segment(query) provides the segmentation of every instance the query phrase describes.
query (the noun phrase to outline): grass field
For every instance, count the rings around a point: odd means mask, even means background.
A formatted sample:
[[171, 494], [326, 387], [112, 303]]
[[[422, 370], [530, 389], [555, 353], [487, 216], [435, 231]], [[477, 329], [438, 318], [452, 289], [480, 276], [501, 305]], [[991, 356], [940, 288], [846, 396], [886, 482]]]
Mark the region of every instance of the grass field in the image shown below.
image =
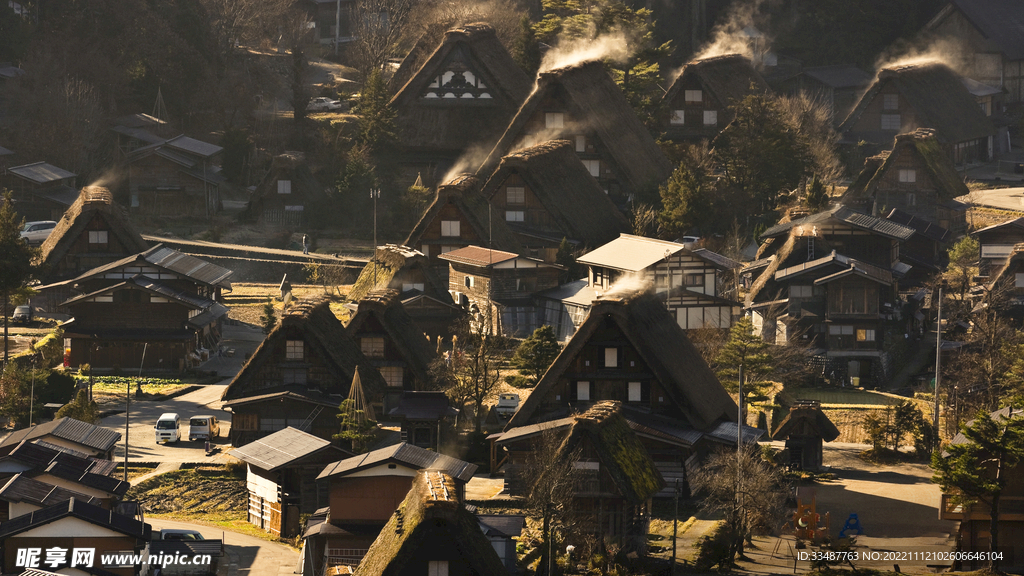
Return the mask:
[[[284, 303], [279, 300], [280, 294], [278, 284], [238, 283], [232, 285], [232, 291], [224, 294], [224, 302], [229, 308], [229, 318], [253, 325], [260, 325], [264, 307], [269, 297], [273, 303], [277, 317], [279, 317]], [[340, 313], [344, 311], [342, 298], [348, 291], [351, 285], [343, 285], [326, 292], [323, 286], [313, 285], [293, 285], [292, 290], [293, 298], [299, 299], [323, 295], [327, 295], [339, 301], [332, 303], [331, 307], [337, 316], [343, 317]]]

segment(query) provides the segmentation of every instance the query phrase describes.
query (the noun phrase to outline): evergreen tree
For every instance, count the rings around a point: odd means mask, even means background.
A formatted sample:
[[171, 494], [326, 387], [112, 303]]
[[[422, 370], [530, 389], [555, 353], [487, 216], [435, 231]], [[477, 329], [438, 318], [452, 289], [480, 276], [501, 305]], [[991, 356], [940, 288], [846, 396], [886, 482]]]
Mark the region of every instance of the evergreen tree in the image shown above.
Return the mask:
[[10, 192], [6, 192], [0, 198], [0, 301], [2, 301], [4, 349], [3, 363], [6, 367], [9, 357], [9, 318], [11, 314], [10, 306], [14, 297], [26, 284], [33, 272], [32, 259], [36, 251], [21, 238], [20, 233], [24, 227], [24, 219], [19, 217], [14, 209]]
[[263, 307], [262, 314], [260, 319], [264, 334], [268, 334], [272, 331], [276, 324], [275, 309], [272, 301], [269, 297]]
[[756, 401], [765, 399], [760, 383], [773, 371], [774, 363], [769, 344], [754, 332], [753, 323], [749, 317], [744, 316], [734, 324], [730, 331], [730, 335], [715, 361], [717, 368], [717, 375], [727, 389], [734, 391], [738, 389], [740, 367], [743, 367], [743, 383], [744, 397]]
[[350, 398], [343, 401], [339, 406], [339, 412], [338, 416], [341, 430], [338, 434], [334, 435], [333, 439], [346, 441], [351, 444], [351, 451], [357, 454], [366, 452], [371, 441], [375, 438], [376, 422], [367, 418], [362, 410], [356, 408], [354, 400]]
[[962, 432], [969, 442], [947, 445], [945, 453], [936, 451], [933, 455], [932, 466], [936, 473], [933, 479], [948, 494], [952, 493], [959, 503], [967, 507], [977, 502], [987, 505], [990, 518], [989, 561], [991, 567], [996, 568], [998, 563], [994, 558], [999, 546], [999, 527], [1000, 500], [1003, 492], [1011, 478], [1010, 472], [1021, 465], [1024, 460], [1024, 420], [1019, 411], [1009, 418], [1000, 416], [996, 419], [984, 412], [968, 425], [962, 428]]
[[540, 65], [541, 57], [539, 44], [536, 38], [533, 27], [528, 15], [524, 15], [520, 20], [519, 33], [516, 37], [511, 51], [514, 61], [529, 75], [535, 75]]
[[395, 113], [390, 104], [390, 95], [380, 70], [372, 70], [365, 80], [358, 103], [357, 112], [359, 116], [357, 142], [362, 145], [367, 147], [372, 156], [376, 157], [387, 150], [397, 142], [395, 122]]
[[553, 328], [547, 324], [538, 328], [526, 339], [517, 348], [512, 358], [512, 364], [519, 369], [520, 373], [529, 378], [532, 385], [536, 385], [552, 363], [561, 351], [561, 347], [556, 339]]
[[694, 229], [708, 230], [711, 226], [711, 221], [717, 217], [712, 206], [716, 193], [716, 181], [712, 172], [713, 164], [711, 152], [705, 147], [690, 146], [684, 149], [682, 161], [669, 178], [659, 189], [663, 208], [659, 215], [662, 228], [673, 237], [684, 234]]
[[556, 252], [555, 263], [565, 267], [565, 271], [563, 275], [563, 280], [572, 281], [580, 279], [580, 275], [585, 275], [580, 266], [576, 261], [573, 247], [566, 238], [563, 237]]
[[74, 400], [61, 408], [57, 412], [55, 417], [59, 418], [67, 417], [94, 425], [100, 421], [97, 403], [89, 400], [87, 390], [79, 390]]
[[815, 212], [827, 208], [829, 201], [829, 197], [824, 184], [819, 179], [815, 174], [808, 186], [805, 202], [808, 208]]
[[223, 151], [222, 174], [231, 182], [237, 184], [245, 184], [245, 167], [249, 160], [249, 156], [252, 145], [252, 140], [247, 130], [231, 128], [226, 130], [221, 140]]

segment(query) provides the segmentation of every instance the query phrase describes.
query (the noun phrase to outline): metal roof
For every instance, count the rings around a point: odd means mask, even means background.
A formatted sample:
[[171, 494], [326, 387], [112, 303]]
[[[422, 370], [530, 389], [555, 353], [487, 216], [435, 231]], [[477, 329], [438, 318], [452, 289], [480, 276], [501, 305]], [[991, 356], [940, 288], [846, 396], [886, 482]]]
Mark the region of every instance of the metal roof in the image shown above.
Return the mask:
[[428, 469], [442, 471], [454, 478], [466, 482], [470, 480], [477, 469], [477, 465], [473, 464], [402, 442], [401, 443], [343, 460], [329, 465], [318, 475], [317, 479], [346, 475], [390, 461], [398, 462], [419, 470]]
[[114, 432], [99, 426], [64, 417], [29, 428], [13, 432], [0, 442], [0, 447], [18, 444], [22, 441], [43, 437], [50, 435], [106, 452], [113, 448], [122, 436], [119, 432]]
[[233, 271], [189, 255], [177, 251], [171, 248], [158, 245], [142, 254], [145, 260], [150, 263], [187, 276], [193, 279], [209, 285], [220, 285], [230, 289], [229, 277], [233, 275]]
[[560, 419], [542, 422], [525, 426], [517, 427], [508, 430], [502, 433], [496, 434], [488, 437], [495, 440], [499, 443], [504, 443], [524, 437], [541, 433], [547, 430], [570, 426], [575, 422], [575, 417], [567, 417]]
[[13, 503], [26, 502], [42, 507], [63, 503], [74, 497], [86, 502], [98, 504], [100, 499], [65, 488], [56, 486], [27, 477], [23, 473], [19, 473], [9, 479], [5, 485], [0, 489], [0, 500]]
[[77, 469], [83, 473], [88, 472], [101, 475], [108, 475], [117, 468], [117, 464], [108, 460], [102, 460], [91, 457], [85, 453], [38, 439], [30, 441], [23, 441], [10, 452], [5, 458], [15, 460], [24, 464], [31, 469], [43, 470], [54, 462], [59, 462]]
[[452, 407], [446, 394], [438, 391], [407, 391], [402, 393], [401, 397], [397, 405], [388, 412], [389, 416], [411, 420], [438, 420], [448, 416], [454, 416], [458, 414], [458, 410]]
[[6, 169], [11, 173], [40, 184], [76, 177], [77, 175], [71, 172], [41, 161], [34, 163]]
[[167, 145], [175, 149], [205, 158], [208, 158], [222, 151], [222, 147], [194, 139], [183, 135], [181, 135], [166, 141]]
[[814, 226], [833, 221], [842, 222], [860, 228], [871, 231], [890, 238], [904, 241], [909, 239], [915, 231], [911, 228], [885, 219], [872, 216], [854, 211], [844, 206], [838, 206], [832, 209], [787, 222], [781, 223], [763, 232], [760, 237], [764, 238], [775, 237], [799, 226]]
[[14, 153], [13, 151], [2, 146], [0, 146], [0, 156], [9, 155], [13, 155]]
[[114, 127], [140, 128], [146, 126], [156, 126], [168, 124], [167, 122], [148, 114], [142, 113], [136, 113], [123, 116], [118, 118], [114, 121], [118, 126]]
[[618, 238], [578, 258], [578, 263], [634, 272], [638, 272], [651, 266], [671, 255], [686, 249], [683, 245], [678, 243], [626, 234], [621, 234]]
[[143, 540], [149, 540], [151, 533], [149, 525], [129, 517], [123, 516], [72, 497], [68, 502], [54, 505], [31, 512], [4, 522], [0, 526], [0, 538], [5, 538], [60, 519], [69, 516]]
[[[737, 438], [738, 426], [735, 422], [721, 422], [705, 435], [716, 440], [723, 441], [734, 445]], [[744, 443], [752, 443], [758, 441], [762, 436], [766, 434], [766, 431], [754, 427], [743, 425], [742, 435], [742, 439]]]
[[130, 487], [130, 483], [110, 476], [84, 472], [68, 464], [59, 462], [53, 462], [46, 468], [45, 472], [63, 479], [69, 480], [88, 487], [119, 496], [123, 496]]
[[213, 301], [188, 292], [177, 290], [145, 276], [137, 275], [121, 283], [104, 287], [93, 292], [80, 295], [66, 301], [61, 305], [70, 305], [94, 297], [98, 295], [115, 291], [129, 285], [135, 285], [144, 289], [198, 310], [209, 310], [217, 304]]
[[709, 262], [723, 269], [731, 270], [741, 268], [742, 264], [732, 259], [704, 248], [700, 248], [692, 250], [692, 254], [697, 257]]
[[270, 471], [275, 470], [299, 459], [331, 446], [331, 442], [290, 426], [284, 429], [245, 445], [230, 451], [231, 455], [259, 468]]
[[517, 537], [521, 535], [525, 524], [525, 516], [517, 515], [477, 515], [477, 519], [486, 536], [500, 536]]
[[565, 303], [583, 307], [590, 306], [598, 297], [596, 290], [589, 284], [588, 280], [584, 279], [563, 284], [557, 287], [536, 293], [534, 297], [560, 301]]
[[485, 267], [496, 264], [519, 258], [519, 254], [497, 250], [493, 250], [476, 246], [468, 246], [456, 250], [441, 254], [437, 257], [449, 261]]
[[282, 399], [286, 398], [298, 401], [335, 408], [345, 399], [339, 394], [329, 395], [316, 390], [312, 390], [302, 387], [301, 389], [281, 390], [280, 391], [234, 399], [224, 402], [223, 407], [228, 408], [278, 398]]

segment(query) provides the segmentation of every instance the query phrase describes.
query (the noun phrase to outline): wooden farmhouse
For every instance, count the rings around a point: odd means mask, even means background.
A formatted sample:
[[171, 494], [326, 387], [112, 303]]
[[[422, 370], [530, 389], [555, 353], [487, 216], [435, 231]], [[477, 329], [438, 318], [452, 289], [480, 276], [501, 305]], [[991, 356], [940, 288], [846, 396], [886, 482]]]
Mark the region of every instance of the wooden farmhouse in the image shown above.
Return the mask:
[[401, 441], [419, 447], [439, 452], [449, 437], [454, 437], [454, 420], [459, 411], [451, 406], [447, 394], [442, 391], [407, 391], [402, 393], [395, 405], [387, 414], [388, 420], [397, 421], [400, 427]]
[[519, 67], [497, 37], [493, 28], [484, 22], [466, 25], [447, 31], [440, 44], [390, 101], [396, 113], [395, 122], [406, 171], [414, 178], [417, 172], [426, 176], [428, 182], [437, 182], [465, 152], [474, 147], [492, 147], [530, 91], [531, 80]]
[[821, 468], [823, 464], [823, 441], [831, 442], [837, 439], [841, 433], [822, 410], [819, 401], [798, 401], [790, 410], [786, 417], [781, 421], [772, 436], [773, 440], [785, 440], [785, 446], [789, 453], [789, 466], [796, 469], [813, 471]]
[[392, 244], [377, 247], [374, 257], [363, 268], [348, 294], [349, 299], [356, 302], [354, 311], [358, 314], [358, 302], [371, 293], [391, 290], [398, 292], [401, 303], [406, 312], [423, 332], [432, 338], [442, 335], [450, 335], [452, 325], [464, 312], [452, 303], [447, 284], [430, 264], [427, 257], [417, 250]]
[[447, 271], [447, 263], [438, 259], [441, 254], [471, 245], [488, 246], [494, 249], [520, 253], [523, 249], [517, 237], [506, 224], [503, 215], [495, 209], [480, 192], [480, 179], [465, 173], [438, 187], [435, 199], [410, 233], [404, 244], [417, 250], [427, 257], [431, 266], [436, 268], [442, 277]]
[[853, 65], [831, 65], [803, 68], [797, 75], [781, 81], [779, 87], [780, 91], [792, 95], [803, 94], [825, 105], [835, 126], [843, 121], [872, 82], [873, 78], [870, 74]]
[[37, 262], [42, 271], [42, 281], [46, 284], [75, 277], [87, 271], [149, 249], [149, 245], [129, 220], [125, 209], [114, 202], [112, 194], [108, 189], [96, 186], [88, 186], [83, 188], [74, 202], [62, 216], [48, 238], [41, 246]]
[[304, 537], [310, 560], [304, 566], [304, 574], [322, 574], [324, 569], [336, 566], [357, 566], [409, 491], [419, 470], [441, 471], [452, 478], [451, 493], [460, 500], [464, 499], [465, 486], [477, 469], [476, 465], [405, 443], [401, 443], [333, 463], [324, 468], [316, 480], [329, 486], [329, 509], [319, 511], [308, 523]]
[[990, 277], [1001, 269], [1009, 256], [1013, 253], [1016, 245], [1024, 242], [1024, 217], [1020, 217], [984, 228], [971, 233], [977, 240], [980, 246], [979, 276]]
[[387, 385], [386, 393], [386, 404], [390, 407], [396, 406], [403, 391], [435, 389], [434, 378], [430, 372], [430, 364], [437, 357], [436, 348], [428, 342], [423, 332], [405, 310], [396, 291], [373, 292], [359, 301], [356, 313], [345, 328], [347, 336], [359, 344], [361, 352], [371, 365], [377, 368]]
[[[1020, 572], [1024, 565], [1024, 469], [1024, 463], [1018, 461], [1015, 465], [1005, 467], [997, 473], [1006, 481], [1000, 496], [999, 514], [996, 523], [998, 534], [999, 549], [1003, 556], [998, 568], [1009, 573]], [[992, 517], [990, 503], [983, 501], [964, 503], [962, 494], [954, 492], [945, 492], [940, 496], [939, 519], [957, 521], [956, 532], [957, 550], [963, 552], [989, 550]], [[1020, 419], [1024, 413], [1019, 408], [1005, 407], [989, 415], [999, 429], [1006, 425], [1007, 421]], [[953, 569], [964, 571], [982, 569], [988, 565], [986, 558], [978, 559], [966, 559], [953, 565]], [[995, 479], [997, 472], [994, 463], [989, 463], [982, 472], [990, 481]], [[972, 442], [960, 431], [950, 443], [963, 446]], [[949, 457], [949, 452], [943, 452], [942, 457]], [[973, 420], [966, 425], [973, 425]]]
[[264, 177], [253, 194], [249, 209], [251, 218], [261, 224], [298, 228], [307, 224], [311, 215], [315, 214], [325, 196], [324, 192], [306, 162], [304, 152], [286, 152], [275, 157], [272, 161], [270, 170]]
[[[621, 401], [597, 401], [585, 411], [563, 421], [563, 426], [547, 429], [563, 438], [554, 456], [557, 461], [565, 461], [578, 452], [579, 460], [572, 465], [580, 472], [579, 485], [574, 496], [573, 507], [582, 529], [607, 542], [615, 542], [626, 552], [645, 553], [653, 496], [667, 487], [666, 483], [640, 438], [621, 413]], [[522, 435], [506, 441], [503, 437], [496, 441], [510, 452], [510, 464], [506, 471], [506, 482], [513, 494], [525, 495], [528, 491], [531, 471], [525, 466], [539, 442], [532, 435]]]
[[826, 372], [850, 377], [852, 382], [866, 384], [880, 381], [888, 375], [891, 363], [886, 349], [887, 323], [898, 316], [898, 280], [912, 268], [900, 260], [900, 244], [915, 235], [914, 229], [892, 221], [862, 214], [841, 206], [829, 210], [784, 222], [764, 232], [760, 237], [766, 240], [759, 255], [770, 259], [755, 278], [747, 296], [746, 307], [751, 310], [755, 328], [768, 340], [783, 343], [800, 338], [828, 364]]
[[617, 234], [630, 230], [629, 223], [608, 197], [598, 182], [577, 159], [573, 143], [567, 140], [551, 140], [504, 156], [494, 173], [489, 176], [481, 192], [495, 207], [497, 213], [515, 233], [527, 254], [554, 263], [561, 241], [566, 239], [577, 252], [598, 246], [615, 238]]
[[623, 206], [634, 194], [654, 189], [669, 177], [673, 167], [631, 108], [621, 90], [613, 81], [599, 60], [582, 63], [540, 73], [534, 90], [520, 108], [477, 174], [484, 178], [493, 173], [503, 157], [513, 152], [553, 139], [564, 139], [573, 142], [578, 157], [616, 205]]
[[728, 54], [689, 61], [675, 78], [662, 99], [662, 104], [668, 115], [667, 121], [661, 126], [668, 138], [676, 142], [698, 142], [702, 140], [713, 140], [734, 118], [733, 106], [750, 94], [764, 94], [772, 92], [769, 86], [753, 66], [748, 58], [740, 54]]
[[[518, 442], [517, 437], [542, 435], [545, 429], [572, 421], [573, 414], [584, 412], [600, 401], [614, 400], [622, 403], [621, 414], [626, 419], [669, 486], [685, 477], [708, 452], [722, 446], [735, 446], [737, 435], [737, 407], [661, 300], [653, 293], [639, 291], [620, 296], [610, 292], [594, 302], [587, 318], [498, 437], [491, 438], [502, 443]], [[744, 427], [744, 440], [754, 440], [761, 434], [755, 429]], [[492, 462], [492, 469], [497, 469], [502, 462]], [[672, 496], [672, 490], [659, 495]]]
[[226, 178], [220, 173], [219, 158], [223, 148], [182, 135], [174, 138], [139, 148], [131, 152], [127, 158], [127, 183], [130, 194], [130, 208], [132, 213], [147, 216], [210, 218], [220, 209], [220, 187], [226, 184]]
[[730, 259], [705, 249], [688, 249], [682, 244], [621, 233], [618, 238], [578, 258], [576, 262], [588, 266], [589, 285], [600, 294], [610, 290], [619, 282], [632, 283], [638, 285], [648, 282], [653, 284], [655, 292], [667, 299], [669, 309], [681, 327], [686, 330], [706, 327], [728, 329], [739, 315], [741, 304], [724, 296], [735, 295], [734, 272], [740, 265]]
[[231, 455], [247, 463], [248, 522], [278, 537], [291, 538], [299, 534], [301, 526], [301, 516], [313, 514], [321, 505], [327, 503], [326, 485], [317, 485], [316, 478], [325, 465], [352, 456], [329, 441], [290, 426], [230, 451]]
[[443, 471], [423, 470], [417, 473], [408, 494], [396, 509], [365, 554], [355, 571], [361, 576], [419, 576], [425, 573], [432, 576], [465, 576], [480, 575], [497, 576], [507, 574], [507, 569], [484, 533], [477, 517], [466, 509], [457, 489], [457, 481]]
[[223, 321], [229, 310], [218, 302], [222, 289], [230, 289], [231, 271], [158, 244], [149, 250], [93, 269], [76, 278], [40, 287], [40, 293], [49, 296], [62, 294], [69, 289], [76, 294], [60, 304], [58, 310], [65, 310], [75, 318], [64, 324], [64, 337], [70, 341], [69, 367], [88, 363], [96, 368], [107, 369], [141, 365], [154, 370], [179, 371], [209, 358], [210, 350], [216, 350], [221, 338]]
[[76, 197], [76, 174], [41, 161], [30, 164], [7, 168], [0, 175], [0, 188], [10, 189], [18, 214], [28, 220], [57, 220], [74, 201]]
[[914, 233], [910, 238], [900, 244], [900, 261], [913, 267], [900, 279], [901, 290], [913, 287], [922, 287], [928, 284], [934, 275], [945, 268], [948, 263], [947, 249], [953, 238], [953, 233], [933, 222], [906, 212], [898, 208], [893, 208], [885, 217], [885, 219], [913, 229]]
[[955, 55], [968, 77], [987, 85], [1005, 91], [1007, 104], [1019, 104], [1024, 102], [1024, 43], [1020, 30], [1020, 5], [1013, 0], [988, 0], [984, 2], [975, 2], [968, 0], [951, 0], [924, 28], [927, 33], [954, 45], [959, 53]]
[[[90, 549], [95, 553], [86, 565], [97, 566], [103, 554], [117, 553], [124, 554], [140, 554], [147, 546], [151, 538], [151, 526], [134, 518], [113, 513], [99, 506], [72, 498], [66, 502], [55, 504], [4, 522], [0, 526], [0, 544], [2, 548], [4, 573], [11, 574], [20, 573], [24, 569], [18, 566], [18, 551], [30, 548], [44, 549], [57, 547], [67, 550], [66, 558], [58, 567], [66, 569], [71, 568], [73, 572], [83, 571], [80, 564], [76, 570], [73, 563], [76, 559], [73, 554], [74, 549]], [[103, 566], [104, 573], [119, 576], [134, 576], [140, 573], [140, 565]], [[43, 552], [40, 556], [40, 567], [47, 557]], [[79, 557], [78, 562], [86, 562]]]
[[558, 278], [562, 270], [561, 266], [507, 252], [471, 246], [440, 255], [441, 259], [449, 263], [449, 291], [457, 304], [468, 310], [476, 321], [498, 333], [509, 336], [526, 337], [538, 327], [536, 306], [532, 297], [533, 293], [558, 286]]
[[231, 440], [234, 445], [243, 445], [290, 426], [307, 431], [321, 438], [328, 439], [339, 431], [338, 407], [348, 395], [357, 371], [366, 396], [377, 414], [382, 410], [386, 383], [331, 311], [327, 300], [307, 300], [294, 303], [283, 313], [279, 322], [257, 349], [228, 386], [223, 394], [224, 408], [232, 412]]
[[863, 140], [872, 144], [878, 149], [885, 149], [897, 134], [912, 132], [919, 128], [933, 128], [944, 153], [957, 164], [991, 160], [997, 152], [993, 124], [977, 104], [974, 97], [963, 84], [960, 77], [947, 66], [937, 61], [918, 64], [896, 66], [880, 70], [875, 80], [840, 126], [839, 130], [847, 141], [856, 142]]
[[84, 454], [88, 457], [106, 460], [111, 460], [115, 445], [121, 440], [121, 434], [96, 425], [86, 423], [70, 418], [64, 417], [31, 427], [13, 432], [0, 441], [0, 456], [9, 455], [19, 447], [22, 442], [44, 442], [59, 448], [67, 448]]
[[958, 236], [966, 233], [966, 206], [955, 198], [968, 194], [969, 190], [950, 159], [943, 151], [934, 130], [919, 128], [913, 132], [897, 135], [892, 150], [883, 152], [866, 160], [864, 168], [847, 190], [840, 202], [844, 205], [874, 216], [883, 215], [891, 209], [898, 209], [937, 224]]

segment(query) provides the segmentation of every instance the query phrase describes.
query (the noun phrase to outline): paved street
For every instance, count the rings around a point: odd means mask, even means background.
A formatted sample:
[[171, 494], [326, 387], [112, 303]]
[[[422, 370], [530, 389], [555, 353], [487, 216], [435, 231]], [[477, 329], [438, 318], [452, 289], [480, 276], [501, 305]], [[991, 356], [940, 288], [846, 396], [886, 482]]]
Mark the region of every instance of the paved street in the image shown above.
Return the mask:
[[218, 571], [219, 576], [290, 576], [298, 570], [299, 553], [290, 547], [254, 537], [213, 527], [157, 518], [147, 518], [147, 522], [156, 530], [167, 528], [198, 530], [206, 539], [223, 539], [228, 559], [227, 570], [222, 569]]
[[961, 202], [1005, 210], [1018, 211], [1024, 211], [1024, 188], [1020, 187], [1006, 188], [988, 190], [979, 190], [968, 196], [962, 196], [955, 199]]

